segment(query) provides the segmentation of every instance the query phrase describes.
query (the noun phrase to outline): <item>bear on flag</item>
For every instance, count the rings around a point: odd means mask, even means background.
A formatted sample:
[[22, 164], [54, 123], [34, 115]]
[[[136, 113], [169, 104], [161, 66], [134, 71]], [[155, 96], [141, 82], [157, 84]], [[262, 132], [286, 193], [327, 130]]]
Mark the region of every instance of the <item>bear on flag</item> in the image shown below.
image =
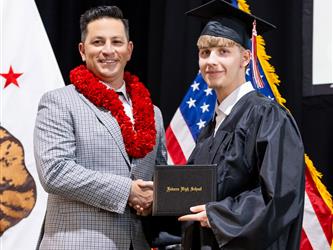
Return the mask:
[[0, 243], [1, 249], [29, 250], [35, 249], [45, 214], [47, 196], [40, 184], [38, 179], [33, 152], [33, 132], [38, 103], [40, 98], [46, 91], [65, 85], [34, 0], [1, 0], [0, 5], [1, 40], [0, 53], [0, 100], [1, 104], [0, 113], [0, 171], [1, 175], [0, 182]]

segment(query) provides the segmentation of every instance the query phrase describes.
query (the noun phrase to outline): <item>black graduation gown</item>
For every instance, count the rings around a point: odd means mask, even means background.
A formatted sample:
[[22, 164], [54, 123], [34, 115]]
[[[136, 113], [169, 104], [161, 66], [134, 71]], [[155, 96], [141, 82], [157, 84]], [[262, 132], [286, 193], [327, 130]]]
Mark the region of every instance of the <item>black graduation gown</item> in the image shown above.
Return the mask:
[[198, 222], [184, 224], [183, 249], [238, 249], [255, 250], [266, 249], [275, 250], [279, 249], [288, 250], [299, 249], [299, 244], [301, 233], [304, 202], [304, 172], [305, 168], [303, 144], [300, 133], [292, 116], [275, 102], [253, 91], [247, 94], [240, 99], [218, 129], [217, 134], [213, 136], [214, 126], [213, 122], [204, 129], [198, 139], [197, 144], [187, 164], [217, 164], [217, 180], [218, 194], [217, 201], [206, 204], [207, 215], [211, 225], [211, 229], [201, 228]]

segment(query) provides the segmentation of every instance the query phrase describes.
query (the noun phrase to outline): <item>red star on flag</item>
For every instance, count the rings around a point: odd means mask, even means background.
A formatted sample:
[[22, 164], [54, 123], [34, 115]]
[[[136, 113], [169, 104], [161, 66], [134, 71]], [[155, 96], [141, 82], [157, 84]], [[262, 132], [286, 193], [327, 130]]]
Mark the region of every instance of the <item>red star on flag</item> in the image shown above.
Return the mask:
[[13, 84], [19, 87], [17, 80], [17, 78], [21, 76], [24, 73], [14, 73], [13, 68], [12, 70], [12, 66], [11, 65], [8, 73], [0, 73], [0, 75], [6, 79], [5, 85], [4, 88], [5, 88], [11, 84]]

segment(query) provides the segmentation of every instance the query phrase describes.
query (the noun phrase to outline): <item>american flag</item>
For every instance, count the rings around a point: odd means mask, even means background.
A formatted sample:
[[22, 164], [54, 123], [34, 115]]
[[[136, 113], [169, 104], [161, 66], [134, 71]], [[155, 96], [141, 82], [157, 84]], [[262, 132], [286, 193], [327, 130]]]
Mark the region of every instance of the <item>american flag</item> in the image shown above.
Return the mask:
[[169, 164], [185, 164], [195, 146], [195, 142], [202, 128], [206, 126], [212, 118], [215, 111], [216, 97], [215, 91], [208, 87], [201, 74], [199, 72], [195, 79], [191, 85], [184, 98], [171, 121], [169, 126], [166, 131], [168, 158]]
[[[208, 88], [200, 73], [199, 73], [194, 80], [170, 123], [166, 131], [166, 139], [168, 154], [168, 164], [185, 164], [195, 146], [195, 142], [201, 130], [212, 118], [214, 114], [216, 102], [216, 97], [215, 92]], [[306, 170], [306, 181], [305, 200], [303, 224], [301, 244], [300, 250], [333, 250], [333, 227], [332, 225], [333, 221], [332, 206], [323, 199], [323, 190], [325, 189], [328, 199], [330, 195], [320, 181], [320, 174], [315, 169], [310, 159], [305, 154]], [[273, 92], [270, 84], [264, 71], [260, 61], [257, 56], [257, 39], [256, 32], [253, 32], [252, 41], [255, 46], [252, 49], [253, 53], [251, 62], [246, 72], [246, 80], [251, 81], [254, 88], [259, 92], [271, 99], [276, 100], [282, 105], [281, 100], [274, 93], [279, 95], [278, 92]], [[252, 46], [252, 42], [249, 41], [250, 45]], [[232, 0], [236, 3], [238, 1]]]

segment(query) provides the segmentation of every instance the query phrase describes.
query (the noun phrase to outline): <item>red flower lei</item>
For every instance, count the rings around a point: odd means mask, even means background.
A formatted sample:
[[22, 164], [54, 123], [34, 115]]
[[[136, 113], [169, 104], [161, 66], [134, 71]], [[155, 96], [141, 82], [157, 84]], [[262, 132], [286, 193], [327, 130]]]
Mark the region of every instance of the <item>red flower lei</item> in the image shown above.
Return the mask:
[[128, 72], [124, 72], [124, 78], [126, 85], [126, 90], [132, 101], [133, 115], [135, 121], [134, 126], [129, 118], [125, 113], [123, 105], [115, 91], [107, 88], [104, 84], [100, 82], [98, 78], [83, 65], [81, 65], [73, 69], [70, 73], [70, 81], [76, 88], [80, 92], [96, 106], [103, 107], [111, 112], [111, 113], [117, 120], [121, 130], [126, 150], [129, 156], [136, 158], [141, 158], [147, 155], [154, 147], [156, 140], [156, 132], [154, 116], [154, 110], [149, 91], [144, 86], [139, 80], [138, 76], [132, 75]]

